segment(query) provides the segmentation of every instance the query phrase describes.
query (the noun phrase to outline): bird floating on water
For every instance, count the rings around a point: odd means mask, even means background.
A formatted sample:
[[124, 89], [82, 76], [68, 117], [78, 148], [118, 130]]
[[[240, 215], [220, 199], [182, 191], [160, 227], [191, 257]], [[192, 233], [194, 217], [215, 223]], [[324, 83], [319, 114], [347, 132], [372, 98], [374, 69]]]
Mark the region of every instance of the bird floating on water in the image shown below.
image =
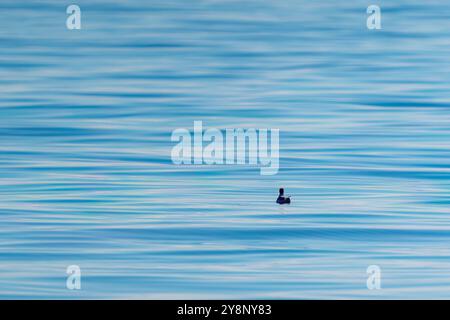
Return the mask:
[[279, 195], [276, 201], [277, 203], [281, 205], [282, 204], [289, 204], [291, 203], [290, 196], [286, 197], [284, 195], [284, 190], [285, 189], [281, 188], [279, 190]]

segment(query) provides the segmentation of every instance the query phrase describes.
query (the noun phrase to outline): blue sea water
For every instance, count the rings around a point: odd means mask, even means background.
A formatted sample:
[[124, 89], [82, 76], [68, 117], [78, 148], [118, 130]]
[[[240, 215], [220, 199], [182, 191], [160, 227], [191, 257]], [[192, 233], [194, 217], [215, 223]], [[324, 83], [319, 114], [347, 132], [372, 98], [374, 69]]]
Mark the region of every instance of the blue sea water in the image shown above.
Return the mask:
[[[166, 0], [136, 1], [76, 0], [82, 11], [82, 30], [67, 30], [65, 1], [0, 1], [0, 299], [92, 299], [235, 298], [344, 299], [450, 298], [450, 1], [361, 1], [302, 1]], [[177, 166], [171, 162], [171, 132], [178, 128], [192, 129], [193, 121], [202, 121], [206, 128], [280, 128], [280, 170], [276, 176], [262, 176], [256, 166]], [[366, 29], [366, 7], [378, 3], [382, 14], [382, 30]], [[78, 264], [82, 273], [82, 290], [66, 289], [66, 267]], [[381, 290], [368, 290], [366, 268], [371, 265], [380, 266]], [[279, 206], [274, 202], [281, 185], [293, 199], [291, 206]]]

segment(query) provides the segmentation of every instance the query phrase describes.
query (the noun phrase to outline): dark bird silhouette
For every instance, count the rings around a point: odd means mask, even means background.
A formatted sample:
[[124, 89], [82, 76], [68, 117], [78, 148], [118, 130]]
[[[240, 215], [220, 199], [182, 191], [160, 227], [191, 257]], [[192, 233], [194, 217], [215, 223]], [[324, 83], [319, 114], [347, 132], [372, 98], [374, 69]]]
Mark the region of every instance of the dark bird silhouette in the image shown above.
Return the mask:
[[284, 190], [285, 189], [281, 188], [279, 190], [279, 195], [276, 201], [277, 203], [281, 205], [282, 204], [290, 204], [291, 202], [290, 197], [285, 197], [284, 194]]

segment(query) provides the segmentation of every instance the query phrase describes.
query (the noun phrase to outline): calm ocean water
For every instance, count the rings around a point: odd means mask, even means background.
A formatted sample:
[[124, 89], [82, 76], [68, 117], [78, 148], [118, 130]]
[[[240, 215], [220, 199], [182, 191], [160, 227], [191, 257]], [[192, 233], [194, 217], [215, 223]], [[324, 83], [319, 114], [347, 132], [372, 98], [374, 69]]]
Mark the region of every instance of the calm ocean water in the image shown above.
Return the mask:
[[[76, 0], [82, 11], [82, 30], [66, 30], [66, 3], [59, 1], [0, 1], [0, 298], [314, 298], [450, 298], [450, 1], [375, 1], [382, 9], [382, 31], [366, 29], [367, 1], [197, 1], [168, 0], [126, 1]], [[280, 128], [280, 172], [273, 176], [261, 176], [258, 168], [247, 166], [177, 166], [172, 164], [170, 135], [176, 128], [191, 128], [197, 119], [209, 128]], [[79, 265], [82, 273], [82, 291], [66, 290], [66, 266]], [[367, 290], [367, 266], [378, 265], [382, 270], [382, 290]], [[280, 185], [294, 198], [291, 206], [281, 207], [274, 202]]]

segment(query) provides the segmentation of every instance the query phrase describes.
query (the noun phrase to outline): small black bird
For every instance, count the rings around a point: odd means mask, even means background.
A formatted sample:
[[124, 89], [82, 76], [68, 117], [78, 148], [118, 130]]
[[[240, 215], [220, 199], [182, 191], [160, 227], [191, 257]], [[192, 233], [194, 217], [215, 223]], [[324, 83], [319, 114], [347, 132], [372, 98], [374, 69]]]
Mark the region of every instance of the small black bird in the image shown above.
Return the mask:
[[277, 203], [281, 205], [282, 204], [291, 204], [290, 197], [284, 197], [284, 190], [285, 189], [281, 188], [279, 190], [279, 195], [276, 201]]

